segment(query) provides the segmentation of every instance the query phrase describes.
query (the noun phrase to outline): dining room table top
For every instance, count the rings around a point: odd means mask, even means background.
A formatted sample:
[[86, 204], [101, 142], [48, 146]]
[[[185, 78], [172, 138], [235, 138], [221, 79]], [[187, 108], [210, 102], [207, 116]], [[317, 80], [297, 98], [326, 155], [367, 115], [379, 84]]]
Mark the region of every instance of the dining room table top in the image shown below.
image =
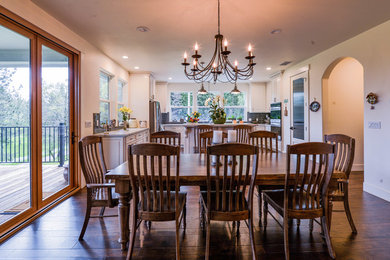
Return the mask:
[[[279, 152], [277, 153], [260, 153], [258, 157], [258, 169], [256, 179], [256, 185], [282, 185], [285, 183], [285, 179], [287, 166], [287, 154]], [[206, 184], [207, 172], [206, 156], [198, 154], [181, 154], [179, 167], [180, 181], [180, 186], [201, 186]], [[129, 181], [128, 163], [125, 162], [108, 172], [105, 177], [106, 179], [118, 181]], [[334, 172], [332, 178], [335, 179], [343, 178], [344, 174], [340, 172]]]

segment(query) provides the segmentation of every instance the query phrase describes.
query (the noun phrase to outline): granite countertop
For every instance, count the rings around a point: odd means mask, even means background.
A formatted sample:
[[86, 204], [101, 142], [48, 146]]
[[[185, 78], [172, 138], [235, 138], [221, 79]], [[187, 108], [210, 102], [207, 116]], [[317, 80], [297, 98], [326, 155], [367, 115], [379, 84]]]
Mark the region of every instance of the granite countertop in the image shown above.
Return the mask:
[[129, 128], [126, 130], [122, 130], [124, 129], [119, 130], [111, 131], [103, 133], [94, 134], [95, 136], [108, 137], [123, 137], [141, 132], [150, 129], [148, 128]]

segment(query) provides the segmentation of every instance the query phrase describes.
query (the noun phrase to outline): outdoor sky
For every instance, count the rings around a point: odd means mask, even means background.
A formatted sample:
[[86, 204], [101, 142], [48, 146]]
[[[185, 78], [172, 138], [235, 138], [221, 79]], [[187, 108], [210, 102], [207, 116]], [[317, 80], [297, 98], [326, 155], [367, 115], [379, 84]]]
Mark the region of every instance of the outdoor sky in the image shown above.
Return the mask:
[[[20, 91], [22, 98], [29, 101], [30, 85], [30, 72], [29, 68], [21, 68], [19, 67], [14, 75], [12, 80], [11, 85], [17, 89], [21, 85], [24, 87]], [[54, 84], [58, 82], [68, 82], [68, 68], [60, 67], [56, 67], [54, 68], [42, 68], [42, 80], [49, 84], [51, 83]]]

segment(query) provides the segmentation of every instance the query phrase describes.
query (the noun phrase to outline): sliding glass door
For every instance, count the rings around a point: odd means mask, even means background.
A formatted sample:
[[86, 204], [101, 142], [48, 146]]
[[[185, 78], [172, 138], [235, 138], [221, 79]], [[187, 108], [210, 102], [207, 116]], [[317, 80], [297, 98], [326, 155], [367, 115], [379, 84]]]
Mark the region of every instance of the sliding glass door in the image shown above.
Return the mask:
[[29, 210], [32, 206], [32, 148], [31, 141], [32, 137], [31, 124], [32, 105], [31, 94], [31, 49], [33, 36], [15, 28], [11, 29], [11, 24], [6, 24], [10, 27], [0, 25], [0, 226], [12, 219]]
[[40, 137], [41, 143], [40, 147], [42, 174], [42, 187], [41, 192], [42, 200], [46, 200], [59, 192], [65, 190], [69, 187], [70, 181], [69, 174], [71, 169], [68, 161], [72, 160], [70, 150], [72, 150], [71, 135], [71, 104], [73, 104], [70, 94], [72, 86], [72, 55], [47, 41], [39, 39], [38, 44], [38, 72], [41, 76], [38, 82], [40, 98], [40, 114], [41, 128]]
[[49, 40], [41, 35], [0, 17], [0, 238], [9, 229], [40, 210], [75, 187], [74, 173], [75, 165], [74, 155], [76, 152], [73, 138], [76, 134], [75, 100], [77, 96], [75, 74], [77, 68], [75, 60], [77, 55], [55, 42]]

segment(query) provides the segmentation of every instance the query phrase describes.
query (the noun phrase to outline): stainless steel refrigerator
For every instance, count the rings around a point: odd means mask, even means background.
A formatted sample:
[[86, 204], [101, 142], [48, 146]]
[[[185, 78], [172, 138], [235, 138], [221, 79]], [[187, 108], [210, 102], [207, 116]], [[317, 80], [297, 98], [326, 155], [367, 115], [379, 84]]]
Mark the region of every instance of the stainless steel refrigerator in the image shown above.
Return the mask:
[[161, 127], [162, 122], [160, 106], [160, 103], [157, 101], [149, 101], [149, 111], [150, 133], [152, 133], [157, 132], [162, 130], [162, 125]]

